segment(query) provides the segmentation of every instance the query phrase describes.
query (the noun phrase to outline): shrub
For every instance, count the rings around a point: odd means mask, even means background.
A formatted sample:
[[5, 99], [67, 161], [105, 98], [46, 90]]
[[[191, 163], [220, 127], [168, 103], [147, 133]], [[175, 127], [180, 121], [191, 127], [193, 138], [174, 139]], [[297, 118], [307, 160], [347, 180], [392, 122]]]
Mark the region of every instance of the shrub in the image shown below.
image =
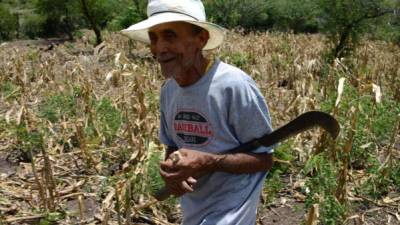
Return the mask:
[[252, 29], [257, 28], [263, 28], [267, 23], [268, 16], [267, 11], [267, 1], [263, 0], [209, 0], [204, 2], [207, 14], [209, 20], [213, 21], [227, 28], [232, 28], [240, 26], [240, 27]]
[[147, 16], [144, 9], [142, 8], [136, 8], [136, 6], [130, 6], [132, 7], [128, 7], [125, 9], [118, 15], [108, 24], [108, 28], [111, 30], [119, 31], [120, 30], [128, 27], [133, 24], [142, 20], [146, 18]]
[[321, 27], [328, 35], [329, 40], [333, 47], [328, 57], [331, 62], [336, 58], [342, 58], [351, 55], [359, 43], [360, 39], [367, 30], [368, 26], [370, 26], [372, 21], [393, 11], [386, 9], [385, 1], [377, 0], [339, 0], [335, 1], [327, 0], [319, 0], [318, 3], [321, 10], [320, 18], [321, 22]]
[[32, 14], [25, 16], [24, 20], [23, 20], [21, 25], [22, 27], [22, 31], [24, 34], [25, 35], [30, 38], [33, 39], [38, 36], [40, 36], [44, 34], [44, 29], [45, 17], [42, 16], [38, 14]]
[[67, 34], [71, 38], [73, 37], [72, 32], [83, 23], [82, 22], [80, 11], [80, 3], [76, 0], [36, 0], [35, 3], [35, 8], [38, 13], [40, 17], [35, 19], [39, 19], [42, 30], [41, 35], [48, 36], [56, 35], [61, 34]]
[[286, 31], [291, 30], [295, 32], [306, 32], [313, 33], [319, 31], [319, 22], [318, 20], [319, 8], [315, 1], [309, 0], [269, 0], [268, 3], [268, 10], [270, 17], [271, 22], [274, 28], [280, 30]]
[[0, 40], [8, 40], [14, 38], [18, 25], [18, 20], [16, 15], [12, 14], [9, 8], [4, 4], [0, 3]]

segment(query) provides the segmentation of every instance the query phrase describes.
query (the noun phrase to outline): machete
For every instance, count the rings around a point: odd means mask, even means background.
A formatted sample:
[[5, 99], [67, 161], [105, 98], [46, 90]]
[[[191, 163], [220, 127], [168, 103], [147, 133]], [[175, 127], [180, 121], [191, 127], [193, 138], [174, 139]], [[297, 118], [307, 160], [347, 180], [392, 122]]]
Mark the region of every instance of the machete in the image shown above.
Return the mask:
[[[310, 111], [305, 113], [304, 113], [299, 116], [285, 125], [275, 130], [274, 131], [259, 138], [243, 144], [233, 149], [222, 152], [230, 154], [235, 153], [243, 153], [248, 152], [261, 146], [269, 147], [298, 134], [302, 132], [310, 129], [314, 127], [320, 127], [327, 131], [333, 139], [336, 139], [340, 131], [340, 126], [336, 119], [330, 115], [326, 113], [318, 111]], [[157, 191], [152, 194], [158, 201], [162, 201], [166, 199], [171, 195], [165, 186], [163, 188]], [[175, 161], [175, 162], [179, 160], [179, 157], [171, 160]]]

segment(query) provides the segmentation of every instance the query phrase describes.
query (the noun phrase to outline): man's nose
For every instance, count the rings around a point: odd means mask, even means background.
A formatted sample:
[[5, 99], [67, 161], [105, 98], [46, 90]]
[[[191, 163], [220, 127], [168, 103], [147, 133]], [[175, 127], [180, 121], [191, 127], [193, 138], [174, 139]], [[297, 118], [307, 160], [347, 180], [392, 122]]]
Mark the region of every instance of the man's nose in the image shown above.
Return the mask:
[[158, 54], [156, 55], [164, 53], [168, 51], [168, 46], [169, 48], [168, 42], [165, 41], [161, 39], [157, 41], [155, 45], [155, 52]]

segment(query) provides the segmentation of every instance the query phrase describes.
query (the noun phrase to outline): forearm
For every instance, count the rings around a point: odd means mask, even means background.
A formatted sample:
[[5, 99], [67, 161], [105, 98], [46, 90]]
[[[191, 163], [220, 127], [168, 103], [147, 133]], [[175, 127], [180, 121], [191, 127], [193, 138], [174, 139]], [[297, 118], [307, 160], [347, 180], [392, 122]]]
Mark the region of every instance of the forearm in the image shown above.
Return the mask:
[[[241, 173], [253, 173], [270, 170], [273, 163], [272, 154], [264, 153], [245, 153], [223, 154], [217, 154], [207, 153], [183, 148], [179, 150], [179, 160], [175, 162], [168, 160], [160, 163], [161, 173], [165, 180], [184, 180], [190, 177], [198, 178], [206, 174], [214, 172]], [[170, 149], [171, 154], [174, 149]]]
[[268, 171], [272, 168], [273, 164], [273, 159], [272, 154], [264, 153], [254, 154], [256, 153], [237, 153], [233, 154], [214, 155], [210, 167], [210, 172], [214, 172], [221, 171], [219, 172], [238, 173], [253, 173], [263, 171]]

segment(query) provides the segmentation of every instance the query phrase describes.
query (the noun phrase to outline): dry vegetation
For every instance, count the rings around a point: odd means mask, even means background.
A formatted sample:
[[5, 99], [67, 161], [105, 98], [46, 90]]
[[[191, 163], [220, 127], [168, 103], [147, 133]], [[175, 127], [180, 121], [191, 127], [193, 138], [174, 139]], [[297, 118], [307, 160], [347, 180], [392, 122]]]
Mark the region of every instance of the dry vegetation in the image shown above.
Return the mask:
[[[95, 49], [87, 44], [85, 37], [77, 42], [60, 44], [51, 49], [44, 45], [21, 42], [1, 44], [0, 50], [0, 224], [130, 224], [179, 224], [179, 215], [175, 199], [156, 204], [150, 197], [151, 191], [162, 185], [156, 167], [163, 153], [157, 138], [158, 124], [158, 94], [163, 81], [153, 60], [146, 47], [130, 41], [114, 33]], [[233, 31], [227, 41], [218, 51], [212, 53], [250, 73], [258, 83], [269, 104], [274, 126], [278, 127], [303, 112], [310, 110], [321, 110], [334, 114], [340, 121], [343, 131], [335, 142], [318, 130], [309, 131], [282, 144], [276, 151], [277, 163], [266, 182], [259, 218], [260, 225], [266, 221], [266, 214], [272, 211], [279, 215], [281, 206], [301, 203], [308, 213], [301, 220], [308, 224], [387, 224], [400, 224], [400, 132], [400, 47], [386, 43], [364, 41], [353, 58], [337, 60], [331, 65], [325, 63], [323, 56], [329, 47], [321, 36], [284, 34], [250, 34], [245, 36]]]

